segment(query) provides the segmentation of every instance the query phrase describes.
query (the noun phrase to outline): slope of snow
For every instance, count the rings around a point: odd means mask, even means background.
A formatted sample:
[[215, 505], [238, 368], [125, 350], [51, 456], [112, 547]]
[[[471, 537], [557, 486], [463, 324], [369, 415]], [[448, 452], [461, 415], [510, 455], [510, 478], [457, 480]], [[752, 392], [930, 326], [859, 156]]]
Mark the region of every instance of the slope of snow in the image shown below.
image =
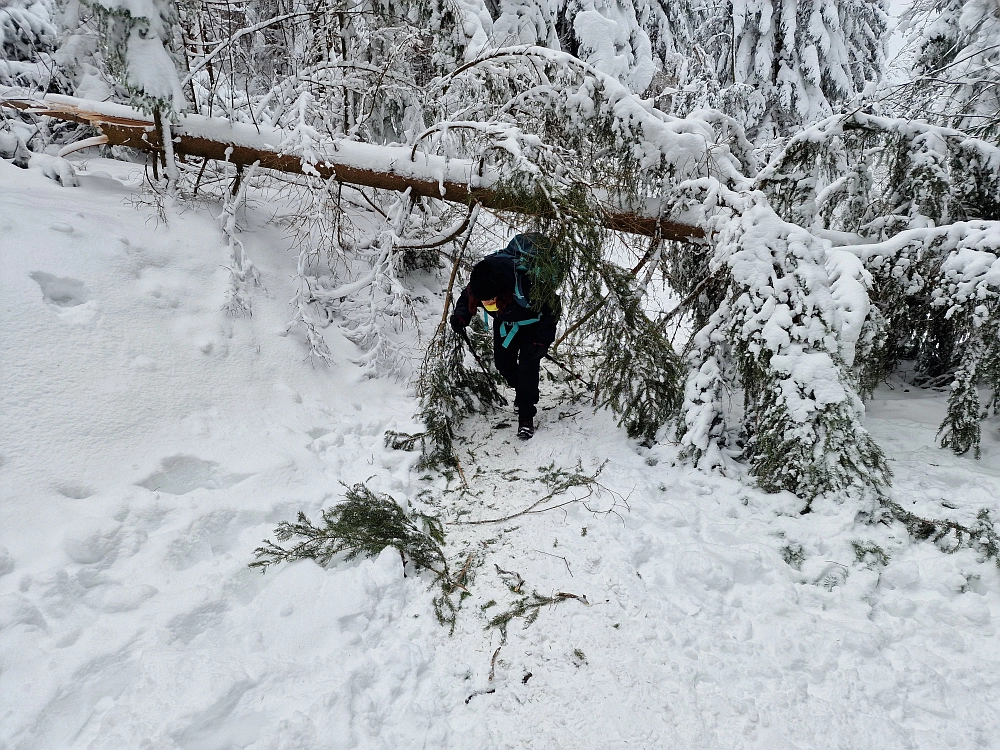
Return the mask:
[[[226, 243], [209, 206], [190, 206], [161, 223], [149, 207], [129, 204], [141, 174], [135, 166], [92, 160], [74, 190], [0, 162], [0, 749], [105, 748], [304, 750], [315, 748], [885, 748], [1000, 747], [1000, 673], [995, 618], [1000, 616], [1000, 574], [967, 549], [948, 556], [894, 526], [861, 526], [850, 504], [817, 503], [807, 516], [792, 495], [770, 495], [674, 464], [675, 447], [640, 448], [561, 385], [547, 384], [537, 437], [525, 445], [514, 440], [509, 414], [472, 418], [467, 427], [466, 491], [454, 480], [413, 471], [416, 454], [383, 448], [385, 430], [415, 431], [413, 391], [404, 383], [359, 378], [358, 350], [332, 326], [325, 331], [336, 365], [314, 370], [295, 331], [286, 334], [294, 259], [280, 231], [264, 223], [273, 206], [251, 204], [242, 236], [266, 286], [253, 294], [253, 318], [229, 318], [221, 312], [228, 280]], [[528, 507], [541, 496], [540, 466], [593, 472], [605, 462], [599, 493], [552, 510], [490, 525], [449, 525], [447, 551], [456, 570], [468, 560], [471, 580], [452, 635], [436, 621], [427, 575], [403, 577], [398, 553], [321, 568], [308, 560], [260, 573], [246, 568], [261, 540], [301, 509], [314, 518], [356, 481], [453, 522], [501, 518]], [[867, 425], [893, 460], [896, 498], [924, 515], [971, 522], [979, 510], [1000, 505], [1000, 448], [995, 421], [986, 424], [982, 461], [956, 457], [933, 446], [947, 395], [898, 387], [882, 389], [870, 406]], [[519, 599], [503, 570], [523, 577], [518, 592], [585, 596], [545, 608], [533, 625], [513, 620], [505, 643], [486, 621]], [[416, 313], [427, 324], [441, 314], [436, 280], [429, 277]], [[879, 545], [890, 561], [858, 560], [851, 542]], [[542, 508], [585, 495], [573, 489]]]

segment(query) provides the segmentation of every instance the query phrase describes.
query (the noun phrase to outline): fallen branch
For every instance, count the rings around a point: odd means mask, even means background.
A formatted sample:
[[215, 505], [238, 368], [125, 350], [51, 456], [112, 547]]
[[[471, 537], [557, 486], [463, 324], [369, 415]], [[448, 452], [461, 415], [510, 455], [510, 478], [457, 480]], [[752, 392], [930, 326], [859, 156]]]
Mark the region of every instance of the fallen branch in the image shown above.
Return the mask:
[[[553, 488], [550, 492], [520, 511], [500, 518], [486, 519], [475, 521], [449, 521], [446, 525], [481, 525], [505, 522], [525, 515], [542, 513], [579, 502], [583, 502], [594, 494], [595, 488], [606, 491], [617, 497], [622, 497], [596, 481], [597, 476], [601, 473], [607, 461], [592, 475], [587, 475], [579, 471], [572, 473], [559, 469], [548, 468], [548, 476], [542, 479]], [[587, 493], [582, 497], [575, 498], [543, 508], [538, 507], [573, 487], [587, 487]], [[616, 499], [614, 504], [607, 513], [615, 512], [618, 503]], [[588, 507], [591, 512], [601, 512], [592, 510]]]
[[934, 519], [918, 516], [895, 502], [890, 501], [884, 504], [890, 515], [904, 524], [910, 534], [918, 540], [930, 540], [946, 552], [953, 552], [959, 548], [964, 547], [976, 550], [986, 559], [993, 559], [1000, 568], [1000, 535], [996, 530], [989, 511], [983, 508], [977, 515], [977, 523], [973, 526], [968, 526], [946, 519]]
[[501, 637], [501, 647], [506, 643], [508, 625], [514, 618], [524, 618], [526, 628], [538, 619], [542, 607], [558, 604], [573, 599], [589, 606], [590, 604], [585, 595], [580, 595], [564, 592], [558, 592], [550, 596], [541, 595], [535, 590], [530, 595], [524, 596], [513, 604], [511, 608], [493, 617], [486, 625], [485, 629], [496, 629], [500, 631]]

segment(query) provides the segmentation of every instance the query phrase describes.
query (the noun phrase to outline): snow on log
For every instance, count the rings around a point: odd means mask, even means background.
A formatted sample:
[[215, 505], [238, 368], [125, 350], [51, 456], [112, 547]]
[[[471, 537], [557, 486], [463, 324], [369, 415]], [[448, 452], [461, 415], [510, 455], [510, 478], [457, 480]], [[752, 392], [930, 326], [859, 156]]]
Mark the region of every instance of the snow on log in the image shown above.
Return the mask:
[[[530, 213], [529, 209], [503, 199], [492, 188], [500, 175], [489, 169], [481, 170], [471, 161], [413, 152], [410, 147], [382, 146], [346, 140], [332, 141], [323, 156], [311, 160], [290, 152], [291, 135], [287, 131], [195, 115], [183, 115], [171, 129], [175, 155], [201, 157], [243, 165], [259, 163], [260, 167], [288, 173], [312, 175], [358, 186], [397, 191], [411, 190], [411, 194], [465, 204], [478, 203], [492, 210]], [[163, 151], [160, 136], [152, 117], [124, 105], [50, 94], [40, 97], [18, 96], [15, 90], [0, 88], [0, 107], [94, 126], [110, 144], [159, 153]], [[601, 222], [609, 229], [653, 237], [659, 224], [660, 235], [666, 240], [693, 241], [704, 237], [704, 229], [694, 224], [656, 218], [654, 211], [625, 210], [609, 205]]]

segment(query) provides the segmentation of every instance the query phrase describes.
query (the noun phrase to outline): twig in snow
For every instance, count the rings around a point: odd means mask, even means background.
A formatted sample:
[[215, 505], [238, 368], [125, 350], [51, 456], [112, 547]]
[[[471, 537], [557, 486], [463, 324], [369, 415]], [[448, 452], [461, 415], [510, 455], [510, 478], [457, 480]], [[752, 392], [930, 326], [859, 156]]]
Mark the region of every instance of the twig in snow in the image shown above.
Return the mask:
[[486, 624], [486, 629], [497, 628], [501, 634], [501, 646], [506, 642], [508, 625], [514, 618], [524, 618], [526, 628], [538, 619], [542, 607], [558, 604], [573, 599], [577, 600], [586, 605], [590, 604], [585, 595], [581, 595], [565, 592], [558, 592], [550, 596], [541, 595], [537, 591], [533, 591], [531, 595], [522, 597], [509, 609], [497, 615]]
[[568, 561], [566, 557], [545, 552], [541, 550], [535, 549], [533, 551], [562, 560], [564, 563], [570, 576], [573, 577]]
[[486, 690], [476, 691], [469, 695], [465, 700], [466, 706], [470, 702], [472, 698], [481, 695], [492, 694], [496, 692], [496, 688], [491, 688]]
[[491, 659], [491, 666], [489, 676], [489, 682], [493, 682], [495, 674], [495, 669], [497, 657], [502, 647], [503, 646], [498, 646], [495, 650]]
[[[519, 512], [498, 518], [473, 521], [449, 521], [448, 525], [479, 525], [505, 522], [525, 515], [542, 513], [575, 503], [580, 502], [592, 513], [615, 513], [620, 499], [627, 509], [628, 505], [622, 496], [597, 482], [596, 479], [608, 462], [604, 462], [593, 475], [586, 475], [579, 471], [573, 473], [547, 467], [550, 472], [542, 479], [553, 488], [550, 492]], [[595, 493], [595, 489], [599, 491], [605, 491], [612, 495], [614, 502], [609, 510], [603, 511], [595, 510], [587, 505], [585, 501]], [[575, 486], [587, 487], [587, 494], [582, 497], [572, 499], [543, 508], [538, 507]]]

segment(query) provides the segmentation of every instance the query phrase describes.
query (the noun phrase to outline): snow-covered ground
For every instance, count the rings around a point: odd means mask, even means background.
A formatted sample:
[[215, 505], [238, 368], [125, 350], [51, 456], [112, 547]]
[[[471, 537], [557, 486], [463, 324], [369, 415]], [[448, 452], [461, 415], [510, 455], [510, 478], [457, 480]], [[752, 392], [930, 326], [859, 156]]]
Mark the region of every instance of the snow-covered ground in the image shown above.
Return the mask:
[[[407, 383], [360, 378], [356, 349], [332, 326], [326, 333], [336, 361], [332, 368], [312, 368], [296, 330], [286, 334], [295, 260], [281, 231], [265, 223], [272, 206], [252, 205], [243, 237], [266, 286], [253, 294], [253, 317], [232, 319], [221, 312], [228, 281], [228, 249], [210, 207], [191, 207], [161, 223], [149, 207], [129, 205], [141, 173], [128, 164], [91, 159], [74, 190], [0, 162], [0, 749], [307, 750], [314, 748], [1000, 748], [1000, 574], [968, 549], [948, 555], [894, 527], [858, 525], [851, 504], [817, 503], [807, 516], [791, 495], [770, 495], [675, 464], [675, 447], [640, 448], [614, 427], [611, 418], [548, 388], [534, 441], [518, 444], [508, 414], [469, 420], [465, 473], [471, 489], [413, 469], [417, 454], [383, 448], [385, 430], [414, 431], [415, 397]], [[605, 460], [600, 493], [560, 508], [495, 524], [446, 526], [451, 565], [469, 564], [470, 583], [452, 635], [435, 618], [428, 575], [404, 577], [397, 552], [322, 568], [307, 560], [260, 573], [247, 567], [258, 544], [300, 509], [314, 518], [356, 481], [451, 521], [501, 518], [526, 508], [541, 496], [540, 466], [594, 472]], [[896, 387], [882, 389], [869, 407], [868, 424], [893, 461], [896, 499], [924, 515], [971, 521], [979, 509], [1000, 506], [1000, 442], [995, 421], [987, 423], [981, 461], [956, 457], [933, 444], [945, 395]], [[580, 595], [543, 609], [534, 624], [513, 620], [506, 642], [486, 621], [516, 602], [520, 593]], [[878, 545], [890, 558], [883, 566], [872, 553], [858, 562], [853, 543]], [[432, 289], [417, 315], [427, 322], [441, 313]]]

